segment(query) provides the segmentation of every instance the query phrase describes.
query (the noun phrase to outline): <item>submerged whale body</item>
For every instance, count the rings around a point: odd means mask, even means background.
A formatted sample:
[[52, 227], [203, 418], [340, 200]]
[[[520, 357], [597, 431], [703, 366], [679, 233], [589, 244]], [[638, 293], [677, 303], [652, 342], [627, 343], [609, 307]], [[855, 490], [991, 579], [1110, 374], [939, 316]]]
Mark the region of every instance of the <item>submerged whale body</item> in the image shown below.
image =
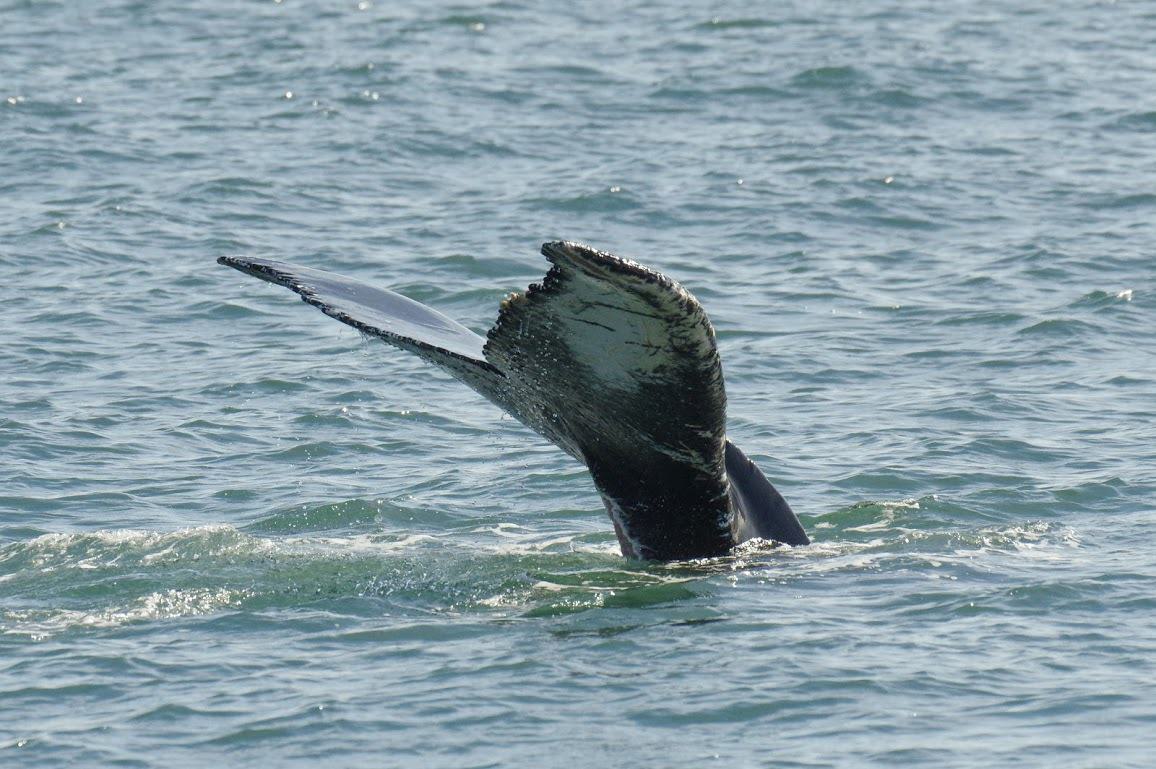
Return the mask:
[[220, 257], [218, 262], [290, 289], [329, 316], [436, 364], [587, 465], [614, 525], [624, 555], [633, 558], [671, 560], [723, 555], [737, 544], [756, 537], [793, 545], [809, 544], [808, 537], [788, 504], [761, 472], [725, 435], [725, 389], [713, 328], [698, 300], [669, 277], [633, 262], [572, 242], [551, 242], [541, 248], [552, 267], [542, 282], [504, 299], [497, 321], [485, 339], [433, 309], [391, 291], [374, 288], [343, 276], [259, 258]]

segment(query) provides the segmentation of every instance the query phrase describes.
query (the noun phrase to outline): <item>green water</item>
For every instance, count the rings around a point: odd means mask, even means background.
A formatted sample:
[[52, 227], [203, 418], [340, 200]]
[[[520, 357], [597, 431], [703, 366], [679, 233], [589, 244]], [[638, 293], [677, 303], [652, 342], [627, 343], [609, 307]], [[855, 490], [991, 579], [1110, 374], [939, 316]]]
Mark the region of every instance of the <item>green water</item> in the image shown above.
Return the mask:
[[[1149, 767], [1156, 721], [1153, 523], [1156, 512], [1156, 102], [1155, 11], [1145, 3], [767, 4], [398, 4], [35, 2], [0, 2], [0, 466], [0, 766], [386, 766]], [[484, 334], [502, 297], [544, 275], [539, 242], [580, 239], [672, 274], [703, 301], [718, 331], [729, 396], [729, 432], [792, 503], [815, 542], [804, 549], [748, 547], [723, 560], [659, 565], [625, 561], [585, 470], [448, 377], [325, 318], [288, 295], [213, 264], [222, 253], [264, 256], [346, 273], [427, 302]]]

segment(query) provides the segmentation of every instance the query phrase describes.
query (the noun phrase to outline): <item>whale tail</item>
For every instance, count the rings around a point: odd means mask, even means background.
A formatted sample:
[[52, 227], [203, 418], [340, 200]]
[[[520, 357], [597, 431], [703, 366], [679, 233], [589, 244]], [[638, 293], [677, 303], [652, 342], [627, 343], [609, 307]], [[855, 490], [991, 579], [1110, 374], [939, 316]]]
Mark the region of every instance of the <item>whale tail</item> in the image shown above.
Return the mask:
[[635, 263], [577, 244], [557, 241], [541, 247], [552, 266], [542, 282], [504, 300], [496, 323], [485, 339], [433, 309], [391, 291], [369, 287], [344, 276], [257, 258], [221, 257], [218, 262], [292, 290], [331, 317], [436, 364], [587, 465], [611, 517], [625, 556], [666, 560], [721, 555], [739, 541], [757, 536], [792, 544], [806, 544], [806, 536], [790, 508], [761, 473], [725, 436], [725, 391], [713, 328], [697, 299], [670, 278]]
[[792, 545], [810, 545], [810, 540], [799, 520], [786, 501], [765, 476], [755, 463], [748, 459], [740, 449], [728, 440], [726, 444], [725, 455], [726, 468], [730, 486], [731, 498], [735, 513], [733, 521], [736, 543], [756, 537]]
[[269, 259], [221, 256], [217, 262], [271, 283], [289, 288], [301, 296], [302, 300], [330, 316], [367, 334], [410, 352], [442, 368], [492, 400], [504, 377], [483, 357], [484, 338], [432, 308], [389, 290], [376, 288], [339, 274], [297, 266]]

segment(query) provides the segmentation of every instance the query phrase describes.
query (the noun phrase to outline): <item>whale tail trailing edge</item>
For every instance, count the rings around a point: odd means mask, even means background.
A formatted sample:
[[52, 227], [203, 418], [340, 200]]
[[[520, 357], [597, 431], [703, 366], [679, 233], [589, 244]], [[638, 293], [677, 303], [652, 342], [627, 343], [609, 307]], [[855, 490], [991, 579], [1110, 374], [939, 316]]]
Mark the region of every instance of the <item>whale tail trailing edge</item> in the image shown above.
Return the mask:
[[794, 513], [761, 472], [725, 436], [725, 390], [712, 326], [696, 299], [670, 278], [635, 263], [571, 242], [546, 243], [541, 251], [553, 265], [542, 282], [503, 301], [498, 320], [485, 339], [429, 307], [387, 290], [372, 288], [347, 277], [264, 259], [221, 257], [218, 262], [292, 290], [329, 316], [438, 365], [587, 465], [611, 517], [625, 556], [667, 560], [721, 555], [737, 542], [757, 536], [797, 545], [808, 541]]

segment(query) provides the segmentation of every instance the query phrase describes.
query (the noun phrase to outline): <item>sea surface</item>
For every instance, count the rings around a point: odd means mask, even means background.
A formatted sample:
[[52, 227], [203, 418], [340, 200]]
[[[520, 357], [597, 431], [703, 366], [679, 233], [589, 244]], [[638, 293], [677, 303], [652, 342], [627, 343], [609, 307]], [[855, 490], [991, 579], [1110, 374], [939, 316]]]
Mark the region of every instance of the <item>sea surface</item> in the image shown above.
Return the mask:
[[[1135, 1], [909, 2], [504, 2], [0, 0], [0, 767], [564, 767], [1152, 767], [1156, 755], [1156, 3]], [[269, 257], [348, 274], [429, 303], [484, 334], [502, 297], [544, 275], [540, 242], [581, 240], [669, 273], [697, 295], [714, 319], [726, 374], [730, 437], [764, 468], [813, 534], [811, 547], [748, 546], [718, 561], [660, 564], [625, 561], [585, 469], [443, 373], [324, 317], [286, 292], [214, 264], [221, 254]]]

